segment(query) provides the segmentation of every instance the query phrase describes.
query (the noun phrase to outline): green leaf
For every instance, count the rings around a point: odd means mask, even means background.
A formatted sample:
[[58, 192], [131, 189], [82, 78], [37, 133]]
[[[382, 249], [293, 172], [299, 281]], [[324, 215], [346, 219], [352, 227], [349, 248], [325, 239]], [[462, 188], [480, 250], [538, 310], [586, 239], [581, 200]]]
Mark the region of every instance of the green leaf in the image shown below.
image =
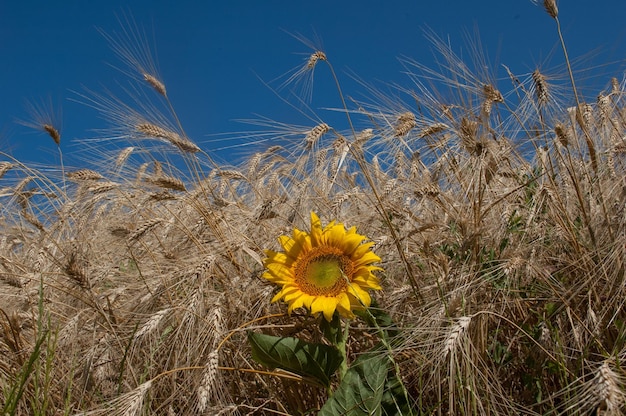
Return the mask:
[[291, 337], [279, 337], [263, 334], [248, 332], [248, 341], [252, 349], [252, 357], [258, 362], [272, 369], [280, 368], [305, 377], [311, 377], [326, 387], [330, 387], [330, 379], [340, 365], [343, 360], [338, 350], [332, 346], [307, 342]]
[[347, 415], [351, 416], [370, 415], [383, 415], [383, 396], [391, 363], [386, 354], [364, 354], [358, 358], [348, 370], [340, 385], [331, 398], [327, 401], [318, 414], [320, 416]]

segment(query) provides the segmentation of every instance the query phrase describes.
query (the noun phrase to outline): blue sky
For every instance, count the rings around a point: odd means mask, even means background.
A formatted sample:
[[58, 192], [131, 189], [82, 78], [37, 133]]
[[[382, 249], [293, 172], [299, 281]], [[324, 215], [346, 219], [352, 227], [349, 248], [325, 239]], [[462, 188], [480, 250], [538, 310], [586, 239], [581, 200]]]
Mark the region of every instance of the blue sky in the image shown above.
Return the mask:
[[[35, 134], [14, 120], [29, 118], [24, 106], [25, 99], [36, 102], [49, 99], [62, 107], [62, 149], [69, 162], [77, 147], [76, 140], [96, 136], [92, 129], [106, 128], [107, 124], [93, 109], [73, 101], [77, 96], [72, 91], [115, 89], [128, 83], [128, 78], [110, 65], [122, 66], [98, 29], [111, 33], [120, 31], [119, 16], [132, 15], [138, 26], [147, 33], [151, 46], [156, 47], [159, 71], [167, 87], [169, 96], [189, 136], [208, 152], [221, 147], [214, 135], [251, 129], [235, 120], [262, 116], [288, 123], [307, 124], [298, 113], [280, 100], [261, 80], [268, 82], [301, 64], [311, 50], [287, 33], [299, 33], [309, 38], [318, 38], [339, 76], [346, 96], [365, 97], [368, 93], [346, 74], [355, 73], [364, 81], [378, 84], [393, 83], [411, 87], [398, 58], [405, 56], [427, 65], [433, 65], [432, 47], [424, 36], [424, 28], [449, 38], [454, 49], [468, 56], [472, 54], [464, 46], [464, 35], [478, 27], [483, 47], [492, 63], [506, 64], [515, 74], [530, 73], [538, 65], [549, 68], [562, 62], [554, 21], [539, 7], [528, 0], [372, 1], [152, 1], [26, 1], [0, 1], [0, 147], [21, 160], [55, 164], [57, 156], [53, 141], [41, 134]], [[583, 74], [587, 82], [607, 85], [611, 75], [622, 79], [626, 54], [626, 25], [616, 23], [616, 17], [626, 15], [626, 3], [622, 0], [569, 0], [559, 2], [561, 23], [571, 56], [575, 58], [595, 51], [583, 66], [598, 67]], [[316, 75], [312, 108], [324, 119], [322, 107], [338, 107], [339, 102], [331, 80], [322, 68]], [[221, 159], [229, 159], [229, 151], [220, 151]]]

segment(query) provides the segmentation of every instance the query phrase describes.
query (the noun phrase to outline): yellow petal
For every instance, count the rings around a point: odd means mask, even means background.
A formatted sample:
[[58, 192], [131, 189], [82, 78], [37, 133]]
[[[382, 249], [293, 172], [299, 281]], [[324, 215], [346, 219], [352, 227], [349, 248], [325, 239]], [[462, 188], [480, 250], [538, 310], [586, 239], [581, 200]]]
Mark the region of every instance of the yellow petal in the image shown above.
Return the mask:
[[288, 292], [285, 292], [285, 289], [283, 289], [285, 301], [289, 303], [293, 302], [294, 300], [304, 295], [304, 293], [300, 291], [300, 289], [296, 287], [292, 287]]
[[321, 238], [323, 230], [321, 224], [320, 218], [312, 210], [311, 215], [311, 225], [310, 240], [313, 247], [321, 245]]
[[352, 255], [352, 259], [355, 260], [361, 257], [366, 254], [366, 253], [371, 252], [371, 248], [375, 243], [371, 241], [362, 244], [359, 246], [357, 248]]
[[364, 265], [368, 265], [372, 263], [380, 262], [381, 258], [372, 252], [370, 251], [369, 251], [358, 257], [355, 255], [351, 256], [354, 263], [355, 267], [358, 267]]
[[382, 289], [379, 283], [379, 279], [373, 275], [367, 276], [357, 276], [353, 278], [352, 283], [361, 286], [361, 288], [378, 290]]
[[288, 307], [288, 312], [289, 314], [295, 309], [302, 307], [304, 304], [304, 298], [303, 296], [299, 296], [290, 303]]
[[272, 298], [271, 303], [274, 303], [278, 301], [282, 298], [283, 294], [282, 291], [280, 291]]
[[290, 237], [285, 235], [281, 235], [279, 238], [279, 242], [285, 251], [287, 252], [291, 251], [296, 243], [296, 241]]
[[309, 309], [310, 309], [313, 302], [316, 298], [315, 296], [309, 295], [305, 293], [303, 295], [303, 302], [304, 302], [303, 306]]
[[299, 289], [297, 285], [293, 284], [293, 282], [285, 283], [279, 292], [282, 295], [280, 296], [284, 296], [295, 291], [299, 291]]
[[341, 249], [346, 255], [351, 256], [352, 254], [365, 238], [363, 236], [356, 234], [346, 234], [346, 230], [343, 224], [337, 224], [327, 229], [322, 237], [322, 243]]
[[296, 260], [290, 257], [285, 253], [281, 252], [276, 252], [272, 250], [266, 250], [265, 252], [267, 257], [264, 261], [265, 266], [271, 262], [283, 264], [287, 266], [291, 266], [294, 262]]
[[362, 306], [369, 307], [371, 303], [371, 298], [368, 292], [362, 289], [357, 285], [351, 285], [348, 290], [350, 294], [354, 297], [356, 301], [356, 305]]
[[371, 272], [378, 270], [382, 270], [381, 268], [373, 266], [363, 266], [356, 268], [354, 272], [353, 273], [353, 281], [355, 277], [360, 277], [367, 278], [368, 276], [372, 276], [377, 279], [373, 273]]
[[351, 311], [351, 304], [349, 296], [345, 293], [342, 293], [337, 296], [338, 300], [337, 309], [343, 317], [351, 318], [354, 316]]
[[311, 236], [307, 233], [303, 231], [297, 230], [299, 229], [294, 229], [293, 233], [293, 237], [295, 244], [289, 252], [289, 255], [297, 257], [304, 251], [310, 251], [312, 247], [312, 243]]
[[337, 307], [338, 299], [335, 297], [318, 296], [311, 305], [311, 313], [314, 314], [320, 312], [322, 312], [326, 320], [330, 322], [335, 311]]
[[365, 237], [361, 235], [357, 234], [349, 234], [344, 236], [342, 243], [344, 253], [349, 256], [353, 256], [354, 253], [361, 244]]
[[267, 271], [263, 275], [264, 278], [278, 284], [283, 284], [286, 282], [293, 282], [294, 278], [293, 270], [290, 268], [278, 263], [271, 263], [266, 266]]

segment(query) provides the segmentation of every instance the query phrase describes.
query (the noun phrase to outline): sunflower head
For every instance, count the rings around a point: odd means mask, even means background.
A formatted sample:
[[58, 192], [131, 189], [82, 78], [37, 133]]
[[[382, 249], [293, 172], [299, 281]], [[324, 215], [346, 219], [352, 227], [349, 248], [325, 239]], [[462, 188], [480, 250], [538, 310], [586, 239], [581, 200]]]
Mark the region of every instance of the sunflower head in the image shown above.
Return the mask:
[[272, 303], [282, 299], [288, 303], [288, 313], [301, 306], [310, 310], [311, 314], [322, 313], [327, 321], [331, 321], [333, 315], [336, 310], [341, 316], [350, 318], [354, 317], [352, 310], [370, 306], [371, 300], [368, 289], [381, 290], [378, 279], [372, 272], [382, 268], [372, 265], [382, 260], [370, 250], [374, 242], [363, 242], [368, 238], [357, 233], [355, 227], [346, 230], [343, 224], [334, 221], [323, 227], [318, 216], [311, 212], [311, 229], [309, 233], [295, 228], [292, 236], [282, 236], [278, 239], [284, 250], [279, 252], [266, 250], [267, 257], [264, 262], [266, 270], [262, 277], [283, 287], [273, 298]]

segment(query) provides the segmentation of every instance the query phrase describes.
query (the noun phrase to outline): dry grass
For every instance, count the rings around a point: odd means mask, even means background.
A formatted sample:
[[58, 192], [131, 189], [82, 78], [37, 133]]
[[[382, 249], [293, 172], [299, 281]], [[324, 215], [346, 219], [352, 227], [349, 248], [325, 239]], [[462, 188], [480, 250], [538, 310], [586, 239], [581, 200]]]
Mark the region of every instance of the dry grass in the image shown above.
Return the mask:
[[[575, 91], [552, 88], [542, 71], [509, 76], [518, 82], [498, 82], [480, 66], [477, 73], [445, 45], [432, 38], [448, 67], [436, 72], [411, 62], [405, 63], [414, 87], [406, 89], [408, 102], [419, 96], [420, 108], [374, 92], [374, 103], [356, 103], [343, 129], [322, 122], [307, 128], [263, 120], [257, 122], [271, 131], [248, 136], [271, 144], [265, 151], [257, 149], [239, 166], [217, 166], [185, 135], [145, 49], [132, 49], [114, 37], [113, 44], [143, 87], [157, 90], [151, 99], [139, 94], [133, 104], [99, 95], [86, 100], [112, 121], [110, 140], [129, 139], [113, 156], [111, 166], [101, 163], [67, 173], [65, 184], [10, 159], [0, 162], [0, 236], [0, 384], [7, 414], [74, 414], [301, 414], [324, 405], [326, 392], [284, 372], [263, 369], [253, 362], [245, 340], [247, 329], [319, 341], [314, 318], [300, 312], [285, 317], [283, 305], [269, 304], [275, 289], [261, 279], [263, 249], [278, 249], [277, 237], [295, 227], [306, 229], [310, 210], [318, 211], [324, 222], [336, 219], [370, 237], [383, 261], [382, 293], [376, 294], [378, 305], [391, 315], [399, 329], [390, 346], [416, 414], [540, 415], [621, 414], [626, 410], [626, 374], [620, 363], [626, 358], [626, 227], [625, 154], [626, 114], [624, 82], [607, 79], [608, 89], [586, 103]], [[376, 329], [355, 321], [347, 348], [351, 361], [372, 346]], [[313, 65], [330, 65], [331, 58], [316, 49], [294, 76], [311, 77]], [[164, 100], [171, 112], [162, 116], [150, 100]], [[557, 20], [556, 3], [546, 0], [545, 9]], [[169, 147], [151, 146], [145, 137], [165, 141]], [[434, 85], [424, 85], [418, 75], [425, 70]], [[296, 144], [289, 149], [279, 146], [287, 139]], [[568, 102], [572, 110], [563, 112], [561, 102]]]

